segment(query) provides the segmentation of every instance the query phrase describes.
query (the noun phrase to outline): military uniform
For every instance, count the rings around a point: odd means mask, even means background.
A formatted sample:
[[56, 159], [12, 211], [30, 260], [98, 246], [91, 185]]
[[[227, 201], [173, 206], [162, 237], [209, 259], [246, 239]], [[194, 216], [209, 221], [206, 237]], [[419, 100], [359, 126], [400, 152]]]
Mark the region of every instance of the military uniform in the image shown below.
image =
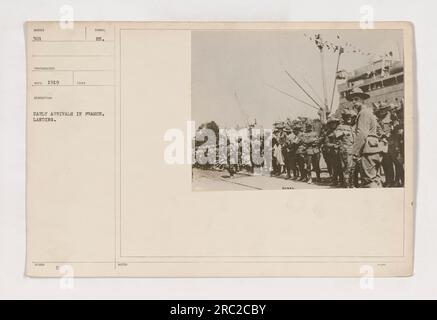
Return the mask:
[[[327, 122], [328, 126], [327, 130], [326, 130], [324, 138], [323, 145], [326, 151], [324, 156], [325, 161], [331, 170], [330, 177], [331, 175], [331, 181], [332, 185], [337, 185], [340, 179], [340, 171], [339, 164], [340, 166], [339, 151], [339, 147], [338, 142], [335, 135], [336, 125], [337, 127], [340, 120], [334, 117], [330, 117]], [[330, 124], [335, 123], [335, 128]]]
[[330, 129], [330, 128], [326, 126], [323, 130], [321, 135], [320, 138], [321, 143], [322, 141], [321, 148], [321, 153], [326, 164], [328, 173], [331, 178], [333, 177], [333, 167], [332, 160], [330, 157], [329, 143], [328, 136], [334, 131]]
[[312, 183], [312, 171], [313, 169], [316, 173], [317, 180], [320, 180], [320, 156], [319, 137], [315, 131], [308, 132], [304, 132], [302, 137], [303, 141], [306, 151], [305, 160], [306, 176], [308, 180], [308, 183]]
[[390, 106], [384, 105], [379, 108], [378, 113], [379, 134], [380, 138], [382, 155], [382, 166], [384, 171], [385, 177], [385, 187], [392, 187], [394, 184], [395, 173], [394, 168], [394, 147], [392, 134], [393, 128], [393, 123], [390, 111], [389, 113]]
[[[300, 179], [298, 180], [305, 180], [307, 176], [305, 165], [306, 159], [305, 160], [306, 154], [306, 148], [304, 144], [303, 137], [303, 133], [299, 131], [295, 134], [296, 158], [296, 160], [300, 175]], [[300, 127], [296, 127], [299, 129], [300, 131]]]
[[376, 117], [368, 106], [363, 105], [358, 115], [356, 125], [355, 140], [352, 149], [352, 153], [355, 157], [360, 159], [361, 171], [362, 176], [361, 177], [363, 187], [378, 187], [382, 186], [380, 173], [381, 161], [381, 150], [377, 133], [377, 128], [378, 126]]
[[280, 136], [280, 141], [284, 164], [284, 169], [287, 175], [287, 178], [290, 178], [290, 150], [288, 140], [288, 136], [291, 132], [291, 129], [287, 126], [286, 126]]
[[234, 175], [238, 170], [238, 159], [236, 162], [235, 155], [237, 154], [238, 150], [233, 143], [229, 143], [227, 147], [227, 168], [231, 179]]
[[285, 143], [285, 134], [282, 130], [284, 126], [278, 127], [279, 130], [275, 133], [274, 142], [272, 145], [273, 147], [273, 175], [281, 175], [283, 171], [285, 163], [284, 162], [283, 146]]
[[[341, 181], [345, 187], [353, 187], [353, 162], [352, 149], [354, 142], [354, 130], [351, 122], [344, 121], [340, 124], [339, 124], [335, 131], [336, 140], [338, 141], [339, 162], [340, 176]], [[349, 110], [345, 110], [343, 113], [344, 120], [345, 118], [353, 116]]]
[[287, 135], [285, 146], [285, 148], [287, 156], [287, 177], [289, 178], [291, 177], [291, 173], [293, 173], [293, 179], [295, 179], [298, 177], [297, 162], [296, 156], [297, 144], [297, 138], [295, 133], [291, 132]]
[[393, 155], [395, 167], [395, 173], [394, 186], [404, 186], [404, 109], [402, 100], [400, 106], [398, 106], [392, 111], [393, 127], [392, 137], [393, 147]]
[[[358, 188], [359, 186], [359, 177], [361, 170], [361, 166], [360, 162], [354, 161], [353, 160], [351, 171], [353, 183], [353, 187]], [[355, 135], [356, 131], [356, 124], [357, 114], [354, 109], [350, 109], [352, 115], [351, 119], [353, 132], [354, 134]], [[355, 136], [354, 135], [354, 137], [355, 140]]]

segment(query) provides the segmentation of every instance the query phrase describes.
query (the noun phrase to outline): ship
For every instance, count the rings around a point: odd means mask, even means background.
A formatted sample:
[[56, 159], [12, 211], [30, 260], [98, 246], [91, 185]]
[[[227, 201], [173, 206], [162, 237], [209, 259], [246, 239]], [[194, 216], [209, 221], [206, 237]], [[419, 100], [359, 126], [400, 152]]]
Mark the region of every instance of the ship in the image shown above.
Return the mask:
[[350, 107], [350, 103], [347, 99], [348, 94], [355, 88], [360, 88], [371, 97], [365, 102], [372, 105], [380, 105], [385, 103], [399, 105], [404, 97], [404, 67], [402, 61], [382, 58], [367, 65], [350, 72], [343, 70], [337, 71], [337, 79], [345, 80], [338, 84], [337, 88], [339, 93], [339, 105], [335, 113], [336, 116], [339, 116], [344, 108]]

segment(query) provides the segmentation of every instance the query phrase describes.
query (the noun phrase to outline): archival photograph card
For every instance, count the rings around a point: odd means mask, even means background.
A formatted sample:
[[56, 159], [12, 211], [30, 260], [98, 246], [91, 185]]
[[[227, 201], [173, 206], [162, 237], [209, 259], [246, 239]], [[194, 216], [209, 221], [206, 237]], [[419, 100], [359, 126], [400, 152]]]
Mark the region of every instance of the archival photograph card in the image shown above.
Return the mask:
[[409, 22], [379, 22], [368, 25], [357, 22], [90, 22], [28, 22], [25, 26], [27, 54], [27, 275], [37, 277], [62, 277], [67, 273], [82, 277], [370, 277], [409, 276], [413, 274], [414, 112], [413, 28]]

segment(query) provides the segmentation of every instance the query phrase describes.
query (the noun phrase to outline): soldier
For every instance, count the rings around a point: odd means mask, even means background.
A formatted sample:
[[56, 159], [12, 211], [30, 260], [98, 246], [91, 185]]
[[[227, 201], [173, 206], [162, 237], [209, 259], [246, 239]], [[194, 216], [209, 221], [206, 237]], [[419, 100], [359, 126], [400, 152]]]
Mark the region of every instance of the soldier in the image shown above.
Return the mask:
[[303, 181], [306, 180], [307, 175], [305, 166], [306, 148], [303, 141], [303, 137], [302, 128], [299, 124], [294, 127], [295, 140], [296, 154], [296, 160], [298, 167], [300, 175], [299, 181]]
[[324, 158], [329, 170], [329, 166], [331, 171], [330, 175], [331, 179], [331, 184], [335, 186], [338, 184], [339, 176], [339, 169], [338, 146], [335, 135], [335, 131], [340, 121], [340, 120], [332, 116], [327, 119], [327, 128], [325, 132], [323, 144], [326, 154], [325, 152]]
[[289, 159], [291, 172], [293, 173], [292, 180], [296, 180], [298, 179], [300, 175], [299, 173], [297, 157], [296, 153], [298, 148], [298, 145], [299, 141], [298, 136], [300, 132], [299, 126], [293, 126], [292, 128], [292, 132], [288, 137], [288, 141], [290, 148]]
[[380, 174], [381, 160], [381, 151], [377, 134], [377, 121], [375, 116], [371, 107], [365, 104], [364, 101], [370, 97], [367, 93], [364, 93], [360, 88], [355, 88], [348, 94], [347, 99], [352, 102], [354, 107], [358, 111], [354, 144], [352, 148], [353, 159], [361, 164], [362, 179], [362, 186], [372, 188], [382, 186]]
[[284, 129], [284, 131], [286, 134], [284, 145], [282, 151], [283, 149], [284, 160], [286, 168], [287, 175], [286, 178], [289, 179], [291, 178], [291, 171], [295, 176], [295, 157], [293, 153], [293, 144], [294, 134], [293, 134], [290, 126], [286, 125]]
[[379, 108], [376, 113], [380, 129], [380, 137], [382, 156], [382, 166], [384, 171], [385, 177], [385, 187], [394, 187], [394, 159], [393, 136], [392, 138], [393, 124], [392, 117], [390, 111], [394, 105], [382, 104]]
[[402, 187], [404, 184], [404, 111], [403, 98], [399, 104], [394, 106], [392, 111], [393, 129], [392, 138], [393, 136], [393, 153], [395, 168], [396, 168], [395, 172], [394, 187]]
[[303, 135], [303, 142], [305, 146], [306, 150], [305, 162], [306, 166], [306, 175], [307, 181], [310, 185], [313, 181], [312, 178], [312, 168], [316, 173], [316, 181], [319, 182], [320, 180], [320, 155], [319, 138], [317, 134], [313, 129], [313, 124], [307, 123], [305, 130], [307, 131]]
[[[354, 188], [358, 188], [359, 186], [359, 177], [361, 169], [361, 166], [359, 162], [353, 161], [351, 171], [351, 173], [353, 177], [353, 186]], [[356, 123], [357, 117], [357, 113], [353, 108], [348, 110], [351, 112], [351, 122], [354, 135], [355, 135], [356, 131]]]
[[329, 120], [329, 118], [327, 123], [323, 128], [320, 137], [320, 141], [322, 142], [321, 147], [321, 153], [325, 162], [327, 167], [327, 171], [330, 179], [332, 179], [333, 175], [333, 173], [332, 162], [329, 154], [329, 150], [328, 143], [329, 145], [328, 137], [332, 132], [333, 131], [328, 124]]
[[284, 162], [284, 158], [282, 150], [282, 147], [285, 143], [285, 138], [283, 130], [283, 125], [279, 125], [281, 126], [278, 126], [278, 130], [276, 133], [276, 144], [273, 145], [273, 156], [275, 160], [276, 164], [276, 169], [274, 173], [274, 175], [279, 176], [283, 173], [285, 164]]
[[275, 149], [276, 151], [276, 146], [279, 142], [278, 141], [278, 129], [276, 129], [273, 131], [272, 140], [272, 170], [271, 175], [273, 176], [277, 174], [278, 170], [278, 162], [276, 156]]
[[352, 148], [354, 141], [354, 136], [352, 122], [352, 111], [345, 108], [342, 112], [342, 123], [338, 125], [335, 131], [335, 135], [339, 145], [339, 168], [341, 172], [340, 176], [342, 187], [351, 188], [353, 187], [353, 169]]
[[227, 144], [227, 167], [229, 174], [230, 178], [232, 178], [235, 176], [233, 175], [237, 173], [237, 163], [235, 163], [234, 158], [235, 154], [238, 152], [238, 147], [228, 141]]

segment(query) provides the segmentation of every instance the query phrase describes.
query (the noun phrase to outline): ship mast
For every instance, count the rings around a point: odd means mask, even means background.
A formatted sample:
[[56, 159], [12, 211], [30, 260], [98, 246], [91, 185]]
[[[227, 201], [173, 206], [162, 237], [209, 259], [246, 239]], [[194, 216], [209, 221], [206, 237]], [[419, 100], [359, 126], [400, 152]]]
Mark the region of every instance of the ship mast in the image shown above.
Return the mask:
[[340, 59], [341, 55], [344, 51], [345, 50], [341, 47], [339, 47], [339, 52], [337, 60], [336, 70], [334, 76], [334, 82], [333, 89], [332, 93], [330, 106], [329, 111], [331, 114], [332, 110], [334, 97], [335, 91], [336, 88], [335, 88], [337, 81], [337, 75], [339, 67]]
[[324, 109], [322, 113], [326, 113], [328, 109], [327, 94], [326, 79], [325, 72], [324, 53], [323, 48], [324, 48], [324, 44], [320, 34], [316, 34], [315, 37], [315, 43], [318, 48], [320, 53], [321, 69], [323, 88], [323, 99]]

